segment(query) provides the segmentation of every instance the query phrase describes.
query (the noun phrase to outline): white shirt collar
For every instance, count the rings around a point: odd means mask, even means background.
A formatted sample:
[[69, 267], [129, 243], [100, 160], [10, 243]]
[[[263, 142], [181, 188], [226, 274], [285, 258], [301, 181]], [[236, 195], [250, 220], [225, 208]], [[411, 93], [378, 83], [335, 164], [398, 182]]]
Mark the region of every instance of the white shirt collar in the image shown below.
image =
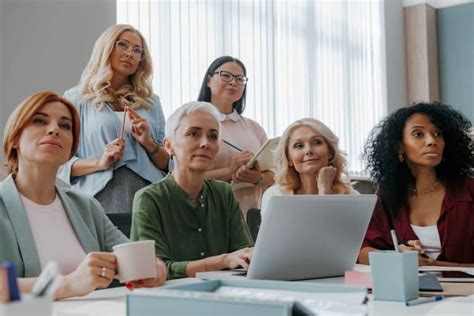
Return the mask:
[[240, 114], [238, 114], [238, 113], [235, 108], [234, 108], [232, 113], [225, 115], [227, 114], [224, 114], [220, 113], [220, 121], [222, 122], [228, 119], [233, 121], [236, 122], [239, 120], [240, 120]]

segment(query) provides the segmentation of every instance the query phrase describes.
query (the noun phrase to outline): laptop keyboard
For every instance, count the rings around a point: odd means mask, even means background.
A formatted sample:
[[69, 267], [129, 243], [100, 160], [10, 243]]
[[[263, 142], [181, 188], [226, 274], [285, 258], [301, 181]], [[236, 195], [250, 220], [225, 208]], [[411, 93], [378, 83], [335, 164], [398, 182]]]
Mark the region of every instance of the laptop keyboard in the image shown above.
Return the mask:
[[242, 272], [234, 273], [232, 275], [238, 276], [242, 276], [246, 277], [247, 275], [247, 271]]

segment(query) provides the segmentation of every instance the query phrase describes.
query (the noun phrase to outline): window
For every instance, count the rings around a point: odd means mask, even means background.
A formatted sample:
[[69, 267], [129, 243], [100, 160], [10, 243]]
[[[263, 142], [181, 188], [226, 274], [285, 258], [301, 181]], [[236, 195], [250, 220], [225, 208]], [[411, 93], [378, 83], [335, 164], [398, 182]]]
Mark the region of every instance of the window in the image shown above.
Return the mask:
[[264, 127], [269, 137], [280, 135], [289, 124], [297, 119], [308, 116], [319, 119], [329, 126], [340, 139], [340, 147], [348, 153], [349, 169], [352, 175], [362, 175], [363, 166], [360, 156], [364, 142], [370, 130], [386, 112], [384, 89], [385, 69], [383, 55], [384, 40], [383, 33], [383, 4], [381, 0], [333, 0], [329, 1], [271, 0], [145, 0], [135, 1], [117, 0], [117, 22], [130, 24], [138, 28], [146, 37], [151, 50], [154, 64], [154, 90], [161, 98], [166, 117], [183, 103], [196, 99], [207, 67], [215, 58], [224, 55], [232, 55], [242, 60], [247, 68], [249, 80], [247, 88], [247, 104], [244, 115], [257, 121]]

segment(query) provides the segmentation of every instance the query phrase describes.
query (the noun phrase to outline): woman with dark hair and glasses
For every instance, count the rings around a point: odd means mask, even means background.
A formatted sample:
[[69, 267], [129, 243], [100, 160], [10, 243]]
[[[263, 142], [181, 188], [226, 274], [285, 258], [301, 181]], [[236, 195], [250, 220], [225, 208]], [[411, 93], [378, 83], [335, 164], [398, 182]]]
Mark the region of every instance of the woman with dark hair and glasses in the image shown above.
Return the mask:
[[152, 73], [152, 61], [144, 38], [139, 31], [129, 25], [113, 25], [104, 31], [95, 43], [89, 63], [82, 74], [79, 86], [72, 88], [63, 95], [77, 107], [84, 127], [81, 131], [81, 143], [75, 155], [61, 168], [59, 176], [74, 188], [93, 196], [99, 200], [107, 213], [130, 213], [135, 192], [144, 186], [162, 179], [168, 166], [168, 155], [161, 145], [164, 135], [165, 121], [159, 98], [153, 94], [151, 83]]
[[365, 156], [370, 174], [378, 186], [379, 200], [375, 208], [359, 257], [360, 263], [368, 263], [368, 252], [378, 250], [393, 249], [390, 230], [394, 229], [401, 245], [396, 245], [402, 250], [414, 250], [420, 252], [419, 265], [474, 266], [474, 180], [471, 176], [474, 165], [473, 143], [468, 134], [471, 122], [460, 113], [445, 105], [437, 103], [419, 103], [412, 106], [400, 109], [382, 121], [373, 131], [365, 147]]
[[251, 169], [245, 165], [264, 143], [267, 139], [265, 131], [257, 122], [242, 116], [245, 106], [247, 77], [245, 65], [238, 59], [230, 56], [222, 56], [213, 61], [205, 73], [199, 95], [197, 100], [209, 102], [217, 108], [221, 115], [222, 135], [218, 153], [215, 161], [214, 168], [206, 173], [206, 177], [236, 183], [249, 183], [249, 186], [241, 185], [241, 189], [235, 190], [235, 194], [240, 204], [241, 210], [245, 216], [250, 208], [259, 208], [262, 191], [274, 183], [273, 172], [266, 170], [261, 170], [257, 162]]

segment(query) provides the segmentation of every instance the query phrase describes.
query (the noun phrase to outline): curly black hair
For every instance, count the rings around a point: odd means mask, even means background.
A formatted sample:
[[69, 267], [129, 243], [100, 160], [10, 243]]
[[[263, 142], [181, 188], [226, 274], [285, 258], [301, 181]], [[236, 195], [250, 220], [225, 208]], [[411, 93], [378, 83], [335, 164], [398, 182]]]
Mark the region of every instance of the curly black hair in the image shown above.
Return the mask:
[[398, 157], [399, 146], [402, 141], [404, 127], [408, 118], [417, 112], [427, 115], [435, 126], [441, 130], [445, 141], [445, 145], [442, 162], [435, 167], [437, 178], [449, 188], [457, 188], [464, 177], [472, 174], [474, 164], [473, 143], [468, 134], [472, 124], [466, 117], [451, 107], [437, 102], [431, 103], [416, 103], [408, 107], [401, 108], [384, 119], [372, 130], [364, 147], [363, 156], [367, 165], [367, 170], [378, 187], [378, 192], [384, 206], [394, 218], [402, 206], [408, 207], [408, 200], [410, 193], [410, 188], [414, 186], [415, 180], [406, 163], [401, 163]]

